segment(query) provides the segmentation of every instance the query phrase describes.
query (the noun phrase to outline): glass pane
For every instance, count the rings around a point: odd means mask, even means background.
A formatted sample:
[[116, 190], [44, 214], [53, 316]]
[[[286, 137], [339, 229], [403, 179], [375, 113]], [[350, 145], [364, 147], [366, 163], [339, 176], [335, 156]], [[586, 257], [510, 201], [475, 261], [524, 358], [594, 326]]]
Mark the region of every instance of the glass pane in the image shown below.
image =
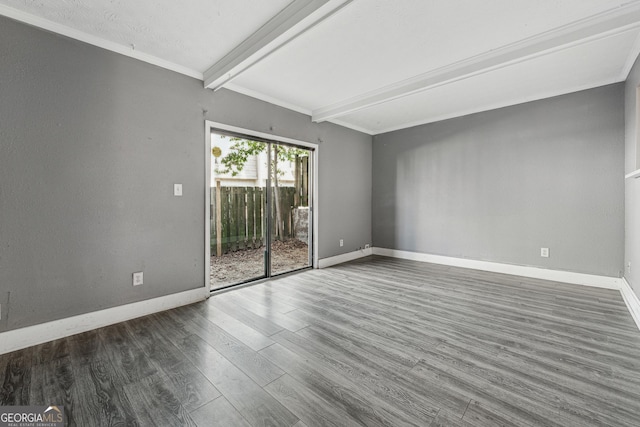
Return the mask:
[[268, 144], [240, 138], [212, 134], [211, 161], [211, 203], [210, 207], [211, 289], [215, 289], [260, 278], [266, 275], [265, 265], [266, 207], [266, 187], [268, 172]]
[[272, 144], [270, 155], [271, 163], [271, 195], [272, 199], [271, 210], [272, 225], [271, 234], [271, 276], [310, 266], [310, 247], [311, 235], [310, 231], [311, 218], [309, 208], [309, 168], [310, 151], [301, 148]]

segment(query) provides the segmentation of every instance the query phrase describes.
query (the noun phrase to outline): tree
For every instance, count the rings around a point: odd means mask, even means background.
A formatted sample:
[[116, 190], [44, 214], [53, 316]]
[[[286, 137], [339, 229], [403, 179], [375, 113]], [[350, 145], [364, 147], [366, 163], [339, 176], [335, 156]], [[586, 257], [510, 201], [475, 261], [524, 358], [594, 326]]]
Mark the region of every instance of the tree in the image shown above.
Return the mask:
[[[276, 144], [272, 144], [273, 149], [268, 157], [271, 164], [271, 178], [274, 190], [276, 223], [274, 232], [276, 237], [281, 237], [283, 226], [280, 204], [279, 178], [285, 174], [278, 166], [283, 162], [295, 162], [300, 157], [304, 157], [308, 156], [308, 151], [303, 149]], [[230, 147], [230, 151], [222, 158], [220, 162], [222, 166], [216, 169], [217, 173], [230, 174], [235, 177], [240, 173], [251, 156], [255, 156], [267, 150], [268, 144], [263, 142], [255, 141], [231, 136], [230, 140], [234, 144]]]

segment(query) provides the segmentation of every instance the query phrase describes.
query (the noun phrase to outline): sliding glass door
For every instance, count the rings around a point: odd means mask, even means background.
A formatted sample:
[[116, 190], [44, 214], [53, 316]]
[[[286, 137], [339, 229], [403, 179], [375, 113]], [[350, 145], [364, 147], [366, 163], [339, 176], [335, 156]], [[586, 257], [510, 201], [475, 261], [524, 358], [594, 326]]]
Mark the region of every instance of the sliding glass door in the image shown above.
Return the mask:
[[310, 170], [313, 151], [307, 148], [281, 144], [273, 141], [249, 139], [239, 135], [213, 132], [211, 136], [210, 225], [210, 283], [213, 290], [310, 267], [312, 263], [312, 225], [311, 205], [312, 183]]
[[271, 188], [270, 233], [270, 270], [271, 276], [311, 266], [311, 260], [309, 198], [309, 160], [311, 156], [310, 150], [297, 147], [278, 144], [271, 144], [270, 150], [271, 176], [270, 184]]

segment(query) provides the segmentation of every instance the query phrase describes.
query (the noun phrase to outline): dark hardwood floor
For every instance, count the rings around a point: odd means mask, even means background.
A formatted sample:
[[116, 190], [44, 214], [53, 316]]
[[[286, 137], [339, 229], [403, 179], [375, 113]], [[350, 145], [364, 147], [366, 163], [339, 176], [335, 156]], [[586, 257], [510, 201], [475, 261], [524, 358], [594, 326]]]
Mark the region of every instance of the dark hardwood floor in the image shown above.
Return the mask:
[[0, 405], [64, 405], [71, 426], [380, 426], [640, 426], [640, 334], [617, 291], [586, 287], [380, 257], [372, 257], [322, 270], [313, 270], [214, 296], [210, 300], [0, 356]]

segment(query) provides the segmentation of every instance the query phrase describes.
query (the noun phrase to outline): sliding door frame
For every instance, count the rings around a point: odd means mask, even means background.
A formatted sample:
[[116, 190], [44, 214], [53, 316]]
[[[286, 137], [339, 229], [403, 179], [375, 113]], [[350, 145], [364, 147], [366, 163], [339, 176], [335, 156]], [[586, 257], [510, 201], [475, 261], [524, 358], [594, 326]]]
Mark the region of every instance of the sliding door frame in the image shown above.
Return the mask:
[[204, 234], [205, 252], [204, 285], [210, 287], [210, 259], [211, 255], [210, 244], [210, 211], [211, 163], [211, 133], [216, 131], [233, 133], [251, 138], [252, 137], [262, 140], [272, 141], [275, 143], [280, 143], [297, 146], [309, 149], [312, 162], [312, 176], [310, 177], [312, 190], [310, 207], [310, 211], [312, 222], [312, 251], [311, 268], [318, 268], [318, 156], [319, 144], [294, 139], [225, 124], [207, 120], [205, 124], [205, 196], [204, 212], [205, 232]]

